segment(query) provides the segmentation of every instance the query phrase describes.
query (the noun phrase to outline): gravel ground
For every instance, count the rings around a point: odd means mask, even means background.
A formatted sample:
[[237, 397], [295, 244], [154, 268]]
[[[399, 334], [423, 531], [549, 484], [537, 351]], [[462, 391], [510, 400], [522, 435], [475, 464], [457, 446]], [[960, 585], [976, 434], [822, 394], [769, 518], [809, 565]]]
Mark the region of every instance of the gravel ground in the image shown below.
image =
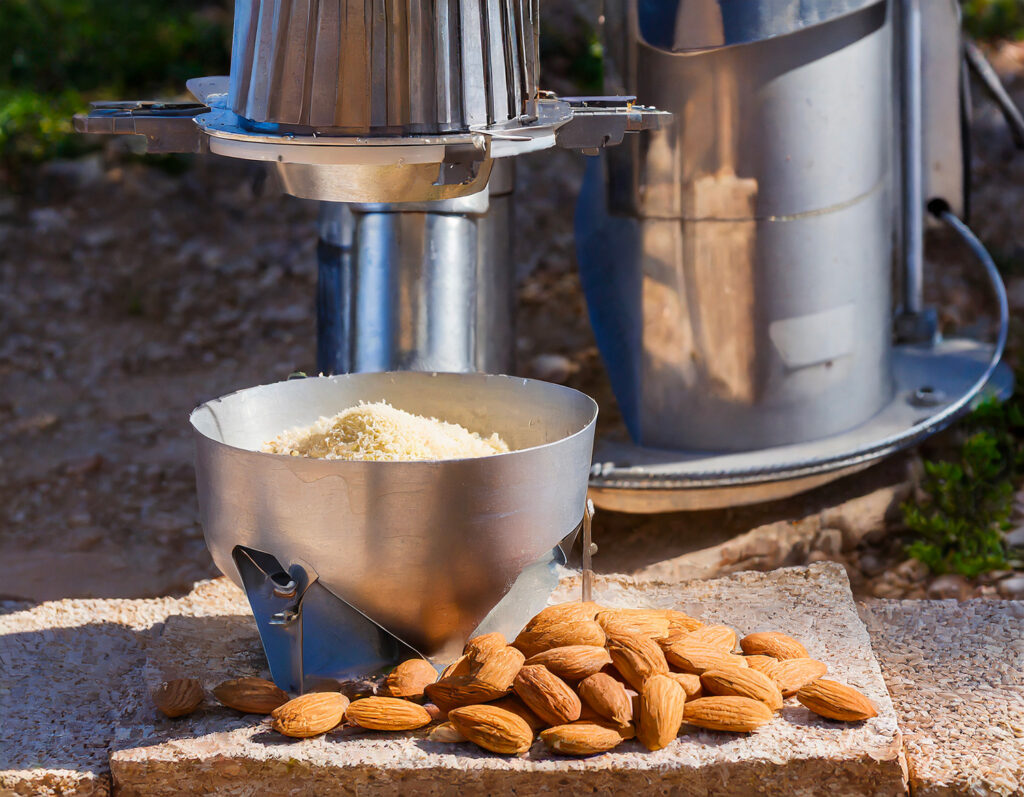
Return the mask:
[[[214, 573], [197, 521], [187, 413], [206, 398], [314, 368], [315, 205], [283, 195], [248, 166], [216, 158], [196, 159], [178, 176], [128, 155], [114, 141], [105, 152], [77, 162], [49, 164], [27, 197], [0, 197], [0, 457], [0, 552], [11, 575], [0, 589], [0, 596], [24, 598], [157, 596], [183, 593], [191, 582]], [[560, 378], [596, 397], [602, 405], [602, 432], [620, 431], [615, 407], [588, 325], [573, 259], [572, 208], [582, 159], [559, 151], [530, 156], [520, 165], [517, 255], [520, 262], [520, 373]], [[1017, 219], [1024, 199], [1024, 156], [1013, 153], [1008, 136], [990, 105], [979, 101], [975, 129], [975, 225], [1009, 269], [1011, 298], [1024, 308], [1024, 228]], [[931, 251], [943, 253], [929, 277], [929, 293], [943, 305], [946, 328], [989, 324], [982, 285], [962, 274], [963, 255], [940, 238]], [[682, 522], [665, 523], [669, 536], [651, 535], [652, 521], [605, 514], [594, 534], [614, 535], [615, 545], [652, 562], [662, 547], [676, 545]], [[1024, 48], [1008, 45], [996, 57], [1019, 100], [1024, 100]]]

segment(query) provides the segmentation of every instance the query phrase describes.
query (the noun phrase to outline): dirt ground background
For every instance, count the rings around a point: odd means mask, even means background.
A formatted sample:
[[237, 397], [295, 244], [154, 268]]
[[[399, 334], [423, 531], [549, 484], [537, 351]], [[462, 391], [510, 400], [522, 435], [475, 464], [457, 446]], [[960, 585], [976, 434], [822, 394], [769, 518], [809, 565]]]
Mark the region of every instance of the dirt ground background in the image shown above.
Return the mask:
[[[314, 372], [315, 204], [284, 195], [248, 165], [211, 157], [193, 160], [180, 175], [129, 156], [120, 142], [111, 142], [104, 152], [43, 167], [27, 196], [0, 196], [0, 556], [6, 567], [0, 597], [39, 600], [61, 597], [133, 597], [184, 593], [192, 582], [215, 573], [198, 524], [187, 413], [197, 404], [232, 390], [281, 379], [294, 370]], [[617, 425], [614, 404], [589, 327], [575, 269], [571, 217], [583, 159], [562, 151], [525, 157], [519, 169], [516, 254], [520, 261], [519, 372], [561, 379], [599, 398], [605, 431]], [[600, 569], [629, 571], [721, 541], [770, 521], [799, 517], [899, 477], [907, 461], [903, 459], [791, 501], [751, 508], [659, 516], [601, 514], [596, 527]], [[1024, 308], [1024, 154], [1017, 153], [995, 108], [978, 96], [974, 129], [974, 225], [1004, 266], [1013, 307]], [[928, 293], [941, 307], [946, 330], [990, 327], [987, 296], [965, 253], [941, 238], [932, 241]], [[1018, 102], [1024, 103], [1024, 47], [1006, 44], [994, 56]]]

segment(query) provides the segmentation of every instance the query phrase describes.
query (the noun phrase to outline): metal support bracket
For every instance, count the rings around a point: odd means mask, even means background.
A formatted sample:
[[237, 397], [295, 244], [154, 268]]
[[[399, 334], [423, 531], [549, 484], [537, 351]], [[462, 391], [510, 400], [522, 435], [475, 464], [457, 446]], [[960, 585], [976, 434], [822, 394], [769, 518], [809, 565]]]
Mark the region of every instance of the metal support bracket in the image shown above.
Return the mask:
[[75, 131], [80, 133], [126, 135], [140, 135], [146, 137], [148, 153], [199, 153], [207, 151], [207, 140], [193, 121], [196, 116], [209, 112], [210, 108], [202, 103], [169, 103], [144, 101], [92, 102], [89, 114], [76, 114], [73, 119]]
[[358, 677], [419, 654], [322, 586], [315, 571], [306, 563], [297, 562], [286, 570], [273, 555], [238, 545], [232, 554], [255, 618], [272, 677], [276, 684], [287, 691], [303, 693], [354, 677]]
[[602, 96], [582, 97], [562, 97], [558, 99], [568, 104], [572, 112], [571, 119], [556, 129], [556, 143], [558, 147], [581, 150], [586, 154], [597, 154], [597, 149], [620, 144], [627, 132], [659, 129], [672, 118], [672, 114], [652, 107], [635, 104], [635, 96]]

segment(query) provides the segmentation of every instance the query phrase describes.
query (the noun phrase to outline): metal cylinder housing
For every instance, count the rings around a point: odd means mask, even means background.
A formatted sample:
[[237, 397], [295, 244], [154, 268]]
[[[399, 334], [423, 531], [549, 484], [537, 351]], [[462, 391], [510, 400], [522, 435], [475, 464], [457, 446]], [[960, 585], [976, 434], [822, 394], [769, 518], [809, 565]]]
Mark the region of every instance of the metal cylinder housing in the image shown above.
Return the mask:
[[466, 197], [435, 202], [354, 204], [322, 203], [320, 221], [319, 370], [324, 373], [366, 372], [399, 370], [506, 373], [515, 371], [515, 268], [512, 217], [514, 160], [497, 161], [486, 190]]
[[[894, 206], [891, 183], [893, 89], [890, 21], [883, 1], [763, 40], [679, 52], [646, 40], [644, 18], [655, 5], [634, 2], [611, 3], [626, 22], [617, 27], [621, 88], [675, 115], [673, 124], [606, 153], [603, 164], [592, 164], [577, 220], [582, 278], [594, 327], [631, 434], [640, 444], [657, 448], [736, 451], [801, 442], [845, 431], [873, 416], [891, 398], [891, 280]], [[714, 7], [729, 32], [733, 4], [680, 0], [679, 7]], [[774, 5], [768, 0], [746, 0], [742, 15]]]
[[539, 0], [236, 0], [229, 96], [231, 110], [250, 122], [311, 127], [348, 135], [401, 135], [455, 132], [536, 115]]

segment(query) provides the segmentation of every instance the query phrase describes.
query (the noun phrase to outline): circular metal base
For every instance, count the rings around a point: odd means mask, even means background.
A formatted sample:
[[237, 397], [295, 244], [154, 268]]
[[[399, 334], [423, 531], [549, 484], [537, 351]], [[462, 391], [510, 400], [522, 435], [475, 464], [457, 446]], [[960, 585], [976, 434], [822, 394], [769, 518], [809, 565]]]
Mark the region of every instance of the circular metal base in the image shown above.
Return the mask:
[[[943, 411], [975, 390], [992, 357], [993, 345], [966, 339], [947, 339], [932, 345], [902, 345], [893, 350], [893, 370], [896, 387], [892, 401], [871, 419], [846, 432], [810, 442], [737, 453], [656, 450], [610, 440], [601, 440], [596, 447], [589, 493], [597, 506], [608, 510], [644, 513], [707, 509], [756, 503], [789, 497], [858, 471], [944, 428], [958, 415], [938, 420]], [[1008, 366], [1000, 363], [982, 392], [1005, 398], [1013, 392], [1013, 375]], [[968, 403], [959, 415], [971, 409]]]

